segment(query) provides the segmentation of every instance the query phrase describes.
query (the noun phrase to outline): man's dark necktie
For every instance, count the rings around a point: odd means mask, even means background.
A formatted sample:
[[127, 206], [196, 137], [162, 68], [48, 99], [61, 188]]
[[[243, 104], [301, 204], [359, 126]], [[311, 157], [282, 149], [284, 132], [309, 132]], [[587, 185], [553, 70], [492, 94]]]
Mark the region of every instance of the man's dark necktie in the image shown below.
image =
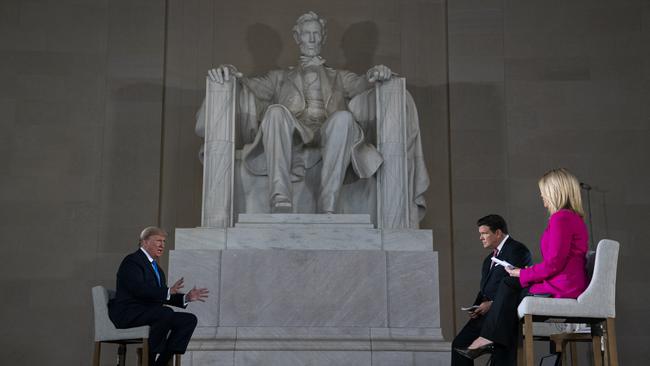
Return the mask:
[[[496, 258], [499, 252], [498, 249], [495, 248], [493, 251], [493, 256], [491, 257]], [[490, 268], [491, 269], [495, 266], [495, 262], [492, 261]]]
[[161, 284], [161, 280], [159, 270], [157, 264], [155, 260], [153, 260], [152, 263], [153, 268], [157, 278], [158, 285], [160, 288]]

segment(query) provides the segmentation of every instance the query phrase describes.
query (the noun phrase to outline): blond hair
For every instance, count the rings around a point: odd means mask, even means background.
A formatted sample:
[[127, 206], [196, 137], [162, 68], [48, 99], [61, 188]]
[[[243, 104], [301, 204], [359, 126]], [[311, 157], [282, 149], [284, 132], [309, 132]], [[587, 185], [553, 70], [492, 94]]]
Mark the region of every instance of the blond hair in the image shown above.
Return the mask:
[[575, 176], [562, 167], [558, 169], [553, 169], [545, 173], [540, 179], [538, 184], [542, 198], [546, 201], [548, 210], [551, 215], [561, 209], [569, 209], [584, 217], [584, 210], [582, 205], [582, 201], [579, 182]]
[[142, 231], [139, 237], [140, 241], [141, 242], [148, 239], [150, 237], [154, 235], [159, 235], [164, 237], [168, 236], [167, 232], [163, 229], [158, 227], [153, 226], [149, 226], [142, 230]]

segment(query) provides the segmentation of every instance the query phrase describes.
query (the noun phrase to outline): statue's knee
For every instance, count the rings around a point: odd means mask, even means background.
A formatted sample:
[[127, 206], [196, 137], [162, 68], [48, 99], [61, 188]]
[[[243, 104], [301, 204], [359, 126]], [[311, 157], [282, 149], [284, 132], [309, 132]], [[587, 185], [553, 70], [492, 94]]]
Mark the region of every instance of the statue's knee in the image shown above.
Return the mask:
[[286, 109], [283, 106], [276, 104], [272, 105], [270, 105], [267, 109], [265, 113], [265, 118], [263, 119], [283, 119], [286, 113]]
[[347, 128], [349, 129], [353, 127], [356, 122], [351, 112], [347, 111], [337, 111], [331, 115], [328, 123], [328, 127], [333, 128], [339, 129], [343, 128]]
[[331, 116], [332, 119], [343, 121], [345, 123], [351, 123], [355, 122], [354, 117], [350, 111], [335, 111]]
[[283, 106], [279, 105], [272, 105], [267, 108], [261, 124], [261, 128], [265, 129], [272, 126], [277, 127], [289, 127], [290, 123], [290, 120], [287, 115], [287, 110]]

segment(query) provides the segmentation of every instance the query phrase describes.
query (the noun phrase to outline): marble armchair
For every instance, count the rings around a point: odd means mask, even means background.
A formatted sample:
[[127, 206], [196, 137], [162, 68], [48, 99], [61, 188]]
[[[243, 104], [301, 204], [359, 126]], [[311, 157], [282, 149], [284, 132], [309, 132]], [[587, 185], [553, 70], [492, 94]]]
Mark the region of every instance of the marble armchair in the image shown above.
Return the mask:
[[[423, 213], [424, 201], [422, 194], [428, 185], [428, 177], [423, 163], [417, 116], [412, 98], [405, 89], [405, 78], [395, 77], [388, 81], [376, 84], [374, 88], [365, 94], [351, 99], [349, 106], [358, 122], [362, 125], [383, 158], [383, 162], [375, 176], [344, 185], [339, 200], [341, 209], [339, 213], [369, 214], [375, 227], [382, 229], [416, 229]], [[231, 80], [221, 84], [206, 78], [206, 99], [197, 118], [197, 133], [205, 138], [202, 152], [204, 167], [203, 182], [202, 227], [233, 228], [239, 213], [269, 213], [267, 176], [254, 176], [242, 166], [240, 159], [242, 145], [255, 129], [256, 118], [240, 116], [237, 84]], [[318, 186], [319, 164], [306, 173], [304, 179], [293, 184], [295, 213], [315, 213], [315, 190]]]

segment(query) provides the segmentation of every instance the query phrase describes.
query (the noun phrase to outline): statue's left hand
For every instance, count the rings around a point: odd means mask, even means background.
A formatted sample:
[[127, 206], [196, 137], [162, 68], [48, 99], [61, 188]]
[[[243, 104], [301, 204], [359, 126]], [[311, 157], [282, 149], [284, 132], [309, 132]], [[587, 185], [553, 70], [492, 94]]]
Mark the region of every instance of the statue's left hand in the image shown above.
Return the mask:
[[390, 68], [384, 65], [377, 65], [368, 70], [366, 74], [368, 78], [368, 81], [373, 82], [380, 81], [378, 82], [389, 80], [393, 74]]
[[226, 81], [229, 81], [231, 77], [238, 78], [242, 78], [243, 74], [237, 70], [237, 68], [232, 65], [224, 64], [215, 69], [208, 70], [208, 75], [211, 80], [215, 82], [222, 84]]

